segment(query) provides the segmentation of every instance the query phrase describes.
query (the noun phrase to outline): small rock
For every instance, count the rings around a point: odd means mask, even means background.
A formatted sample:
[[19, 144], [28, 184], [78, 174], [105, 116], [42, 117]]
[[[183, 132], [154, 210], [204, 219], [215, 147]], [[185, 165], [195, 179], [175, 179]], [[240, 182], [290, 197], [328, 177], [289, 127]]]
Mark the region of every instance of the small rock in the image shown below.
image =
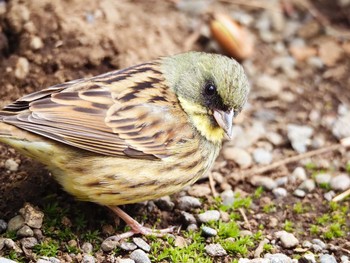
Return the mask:
[[207, 223], [211, 221], [218, 221], [220, 218], [220, 212], [216, 210], [209, 210], [203, 213], [199, 214], [198, 215], [198, 220], [202, 223]]
[[303, 241], [302, 246], [302, 247], [307, 248], [311, 248], [312, 244], [310, 241], [306, 240], [307, 241]]
[[118, 243], [117, 241], [107, 239], [103, 241], [101, 245], [101, 249], [105, 252], [109, 252], [115, 249]]
[[[0, 256], [0, 263], [15, 263], [17, 262], [6, 258], [4, 258]], [[0, 3], [1, 5], [1, 1]]]
[[276, 78], [266, 74], [261, 74], [256, 80], [256, 85], [258, 90], [258, 94], [263, 97], [266, 98], [277, 96], [282, 90], [282, 84], [280, 80]]
[[310, 127], [306, 126], [302, 126], [291, 124], [290, 123], [287, 127], [288, 131], [287, 135], [292, 145], [293, 149], [297, 151], [298, 153], [302, 153], [306, 152], [307, 148], [307, 147], [311, 142], [310, 137], [311, 137], [313, 133], [313, 129]]
[[92, 244], [88, 242], [84, 242], [81, 248], [83, 252], [87, 254], [91, 254], [93, 251], [93, 246]]
[[[286, 55], [288, 56], [276, 56], [271, 62], [271, 64], [273, 68], [282, 70], [282, 72], [284, 72], [288, 78], [293, 79], [294, 79], [298, 76], [298, 72], [295, 69], [296, 61], [293, 57]], [[281, 95], [281, 94], [282, 93], [278, 94]]]
[[341, 263], [349, 263], [349, 257], [344, 255], [340, 257], [341, 261]]
[[188, 211], [194, 208], [197, 208], [201, 206], [201, 201], [197, 198], [190, 196], [184, 196], [179, 198], [178, 203], [177, 205], [180, 210], [183, 210]]
[[222, 200], [222, 204], [225, 206], [230, 206], [234, 203], [235, 197], [234, 198], [234, 193], [231, 189], [227, 189], [229, 190], [226, 190], [220, 194]]
[[319, 256], [320, 263], [337, 263], [337, 261], [333, 255], [325, 254]]
[[298, 189], [302, 190], [306, 192], [312, 192], [315, 188], [316, 187], [315, 183], [312, 179], [308, 179], [306, 180], [299, 185]]
[[12, 172], [14, 172], [18, 171], [19, 164], [13, 159], [11, 158], [6, 160], [4, 165], [6, 169]]
[[304, 198], [306, 194], [304, 190], [298, 189], [296, 189], [293, 193], [294, 196], [302, 198], [303, 196]]
[[305, 181], [307, 178], [306, 172], [304, 168], [302, 167], [296, 167], [292, 173], [292, 178], [296, 180]]
[[187, 246], [186, 240], [182, 237], [180, 236], [176, 236], [174, 243], [175, 247], [183, 248]]
[[316, 56], [311, 56], [313, 57], [309, 57], [307, 60], [308, 65], [309, 65], [314, 68], [318, 69], [322, 69], [324, 67], [324, 63], [323, 62], [320, 58]]
[[172, 211], [173, 210], [175, 206], [174, 202], [172, 202], [170, 197], [169, 196], [165, 196], [160, 198], [156, 200], [155, 199], [155, 204], [162, 210], [168, 211]]
[[272, 217], [269, 219], [269, 223], [268, 226], [271, 228], [275, 228], [278, 224], [278, 219], [274, 217]]
[[24, 218], [25, 223], [29, 226], [33, 228], [41, 228], [42, 226], [44, 215], [44, 213], [36, 209], [29, 204], [27, 204], [29, 203], [25, 204], [24, 208], [20, 210], [20, 212]]
[[283, 138], [279, 133], [273, 132], [268, 132], [266, 135], [266, 139], [274, 145], [277, 146], [281, 145], [283, 142]]
[[94, 263], [96, 262], [94, 257], [91, 255], [85, 254], [84, 256], [83, 254], [83, 258], [81, 262], [84, 263]]
[[41, 241], [42, 240], [44, 239], [44, 236], [41, 230], [39, 229], [33, 229], [34, 235], [37, 239]]
[[272, 192], [276, 198], [282, 198], [287, 196], [287, 190], [284, 188], [279, 187], [274, 189], [273, 188]]
[[291, 233], [289, 233], [285, 231], [279, 231], [275, 233], [276, 238], [280, 239], [282, 247], [285, 248], [292, 248], [296, 247], [299, 243], [299, 240]]
[[322, 251], [323, 250], [322, 247], [317, 244], [312, 244], [312, 248], [315, 253], [318, 253]]
[[239, 168], [247, 168], [251, 166], [252, 164], [252, 158], [250, 154], [246, 151], [243, 149], [235, 147], [225, 147], [222, 153], [225, 159], [233, 161], [241, 167]]
[[6, 221], [5, 221], [1, 219], [0, 220], [0, 234], [6, 231], [7, 227], [7, 225]]
[[34, 36], [30, 41], [30, 48], [33, 50], [38, 50], [42, 48], [44, 44], [43, 43], [43, 42], [40, 37], [36, 36]]
[[151, 249], [150, 245], [145, 241], [141, 238], [135, 237], [134, 239], [133, 237], [133, 242], [140, 248], [146, 252], [149, 252]]
[[26, 237], [28, 238], [23, 238], [20, 240], [21, 244], [21, 246], [25, 248], [29, 248], [29, 249], [34, 247], [34, 246], [38, 244], [38, 242], [36, 238], [32, 237]]
[[243, 230], [241, 231], [240, 232], [240, 236], [244, 237], [245, 236], [252, 236], [253, 234], [251, 231], [247, 230]]
[[318, 239], [314, 239], [313, 238], [312, 243], [319, 245], [322, 249], [326, 249], [326, 245], [322, 240]]
[[350, 136], [350, 112], [346, 114], [338, 117], [332, 127], [332, 132], [335, 137], [339, 139], [342, 139]]
[[191, 196], [198, 197], [203, 197], [207, 196], [211, 194], [211, 192], [210, 188], [206, 185], [194, 184], [188, 191], [188, 192]]
[[315, 180], [317, 184], [329, 184], [331, 180], [332, 176], [331, 174], [327, 173], [320, 173], [315, 175]]
[[137, 245], [133, 243], [124, 241], [123, 241], [117, 246], [126, 251], [135, 251], [133, 250], [137, 249]]
[[254, 150], [253, 155], [254, 161], [258, 164], [265, 164], [263, 165], [270, 164], [272, 161], [272, 156], [271, 152], [268, 151], [262, 148], [258, 148]]
[[188, 232], [192, 231], [193, 231], [193, 232], [198, 230], [198, 228], [197, 224], [189, 224], [187, 227], [187, 231], [190, 231]]
[[262, 186], [267, 189], [270, 190], [271, 190], [277, 187], [277, 185], [275, 181], [271, 178], [266, 176], [254, 175], [255, 176], [251, 177], [251, 183], [255, 186]]
[[130, 255], [130, 258], [134, 260], [135, 262], [136, 263], [151, 263], [150, 259], [149, 259], [147, 254], [142, 250], [140, 249], [136, 249], [138, 250], [134, 250]]
[[181, 211], [181, 216], [182, 222], [183, 220], [186, 224], [187, 225], [192, 224], [196, 224], [197, 222], [194, 216], [194, 215], [184, 211]]
[[16, 78], [21, 79], [25, 79], [29, 72], [29, 63], [27, 59], [23, 57], [19, 57], [17, 63], [16, 62], [16, 67], [14, 73]]
[[41, 258], [37, 260], [36, 263], [52, 263], [50, 261], [42, 258]]
[[[319, 49], [319, 55], [325, 65], [330, 66], [332, 66], [342, 57], [343, 51], [339, 44], [334, 41], [330, 40], [328, 41], [321, 41]], [[332, 52], [329, 52], [329, 50], [332, 50]]]
[[272, 254], [268, 253], [263, 257], [269, 260], [269, 263], [292, 263], [292, 259], [285, 255], [285, 254], [280, 253]]
[[226, 250], [219, 244], [210, 244], [205, 246], [205, 250], [208, 255], [215, 257], [226, 256], [227, 254]]
[[277, 185], [278, 186], [282, 186], [287, 185], [288, 181], [288, 177], [284, 176], [285, 177], [280, 177], [275, 179], [275, 181]]
[[24, 218], [20, 215], [18, 215], [14, 217], [9, 220], [7, 228], [7, 231], [12, 232], [12, 231], [16, 231], [22, 227], [23, 227], [25, 223], [24, 222]]
[[9, 249], [13, 250], [17, 253], [22, 253], [22, 250], [21, 249], [12, 239], [6, 238], [4, 242], [4, 245]]
[[311, 263], [316, 263], [315, 255], [311, 253], [307, 253], [303, 255], [300, 260], [302, 261], [300, 262]]
[[210, 227], [206, 226], [202, 226], [201, 229], [204, 236], [208, 237], [212, 237], [217, 235], [217, 231], [214, 229]]
[[330, 183], [330, 187], [334, 190], [344, 191], [350, 188], [350, 179], [349, 175], [345, 174], [339, 174], [331, 179]]
[[131, 259], [127, 258], [121, 258], [120, 260], [118, 257], [116, 263], [135, 263], [135, 261]]
[[335, 193], [333, 190], [330, 191], [324, 194], [324, 198], [328, 201], [331, 201], [336, 194]]
[[25, 225], [17, 231], [16, 235], [21, 238], [24, 237], [32, 237], [34, 236], [34, 232], [33, 231], [29, 226]]

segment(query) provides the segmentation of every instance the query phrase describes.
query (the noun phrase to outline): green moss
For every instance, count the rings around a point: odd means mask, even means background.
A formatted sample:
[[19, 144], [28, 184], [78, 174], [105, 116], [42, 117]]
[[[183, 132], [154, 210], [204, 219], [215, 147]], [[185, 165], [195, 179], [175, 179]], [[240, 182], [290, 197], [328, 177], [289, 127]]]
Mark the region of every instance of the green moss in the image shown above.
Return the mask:
[[34, 254], [35, 253], [39, 256], [55, 257], [57, 254], [59, 247], [59, 243], [58, 245], [57, 241], [51, 240], [46, 240], [38, 244], [33, 247]]

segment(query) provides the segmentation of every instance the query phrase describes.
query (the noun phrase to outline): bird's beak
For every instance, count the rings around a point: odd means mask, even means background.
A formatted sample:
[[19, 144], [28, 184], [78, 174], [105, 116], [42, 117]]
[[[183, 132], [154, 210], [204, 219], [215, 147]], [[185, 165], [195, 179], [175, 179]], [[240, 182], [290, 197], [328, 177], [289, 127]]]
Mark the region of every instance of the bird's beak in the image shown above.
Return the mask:
[[233, 133], [232, 135], [233, 128], [232, 130], [233, 126], [234, 110], [226, 111], [226, 112], [219, 110], [214, 110], [213, 116], [218, 124], [225, 132], [229, 139], [232, 139]]

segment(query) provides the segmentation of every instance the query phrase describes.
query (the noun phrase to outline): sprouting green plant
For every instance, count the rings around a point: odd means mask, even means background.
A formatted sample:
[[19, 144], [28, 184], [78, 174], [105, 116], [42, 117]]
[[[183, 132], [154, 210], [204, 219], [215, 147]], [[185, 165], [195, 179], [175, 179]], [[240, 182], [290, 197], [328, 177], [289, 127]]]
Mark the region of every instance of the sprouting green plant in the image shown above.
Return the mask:
[[294, 212], [298, 214], [301, 214], [305, 212], [305, 210], [303, 206], [302, 202], [296, 202], [298, 203], [294, 204], [293, 209]]
[[293, 222], [289, 221], [290, 220], [285, 220], [284, 224], [283, 229], [288, 232], [293, 232], [294, 228], [294, 226]]
[[314, 225], [314, 224], [310, 226], [310, 233], [314, 235], [318, 235], [320, 233], [320, 229], [318, 225]]
[[45, 241], [38, 244], [33, 247], [33, 251], [37, 254], [41, 256], [54, 257], [56, 256], [59, 248], [59, 246], [57, 242], [53, 240], [45, 240]]
[[264, 192], [264, 188], [261, 186], [259, 186], [255, 191], [253, 194], [253, 198], [256, 199], [260, 198], [263, 192]]
[[271, 213], [276, 211], [276, 208], [274, 204], [270, 203], [271, 204], [267, 204], [263, 206], [263, 209], [264, 213]]

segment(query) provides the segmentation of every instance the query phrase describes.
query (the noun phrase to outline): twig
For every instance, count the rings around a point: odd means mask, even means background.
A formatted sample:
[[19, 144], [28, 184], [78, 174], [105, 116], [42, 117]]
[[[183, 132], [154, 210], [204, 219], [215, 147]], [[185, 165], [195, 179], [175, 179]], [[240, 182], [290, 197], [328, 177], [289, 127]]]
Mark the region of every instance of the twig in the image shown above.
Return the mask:
[[212, 194], [214, 198], [218, 196], [218, 194], [215, 188], [215, 183], [213, 178], [212, 173], [209, 173], [208, 177], [209, 179], [209, 183]]
[[244, 220], [247, 225], [249, 230], [251, 231], [251, 226], [245, 213], [243, 209], [241, 208], [238, 209], [242, 216]]
[[269, 243], [269, 240], [266, 238], [265, 238], [261, 241], [260, 242], [254, 253], [254, 258], [260, 258], [260, 256], [264, 249], [264, 245]]
[[348, 196], [350, 195], [350, 187], [349, 189], [342, 193], [336, 196], [332, 199], [333, 202], [337, 202], [342, 200]]
[[344, 139], [342, 139], [340, 143], [332, 145], [315, 150], [300, 154], [281, 160], [275, 162], [269, 165], [264, 166], [262, 167], [254, 168], [244, 171], [240, 174], [240, 178], [243, 179], [250, 176], [257, 174], [261, 174], [266, 172], [277, 168], [280, 166], [299, 161], [316, 155], [320, 155], [329, 152], [338, 150], [344, 148], [350, 147], [350, 137]]

